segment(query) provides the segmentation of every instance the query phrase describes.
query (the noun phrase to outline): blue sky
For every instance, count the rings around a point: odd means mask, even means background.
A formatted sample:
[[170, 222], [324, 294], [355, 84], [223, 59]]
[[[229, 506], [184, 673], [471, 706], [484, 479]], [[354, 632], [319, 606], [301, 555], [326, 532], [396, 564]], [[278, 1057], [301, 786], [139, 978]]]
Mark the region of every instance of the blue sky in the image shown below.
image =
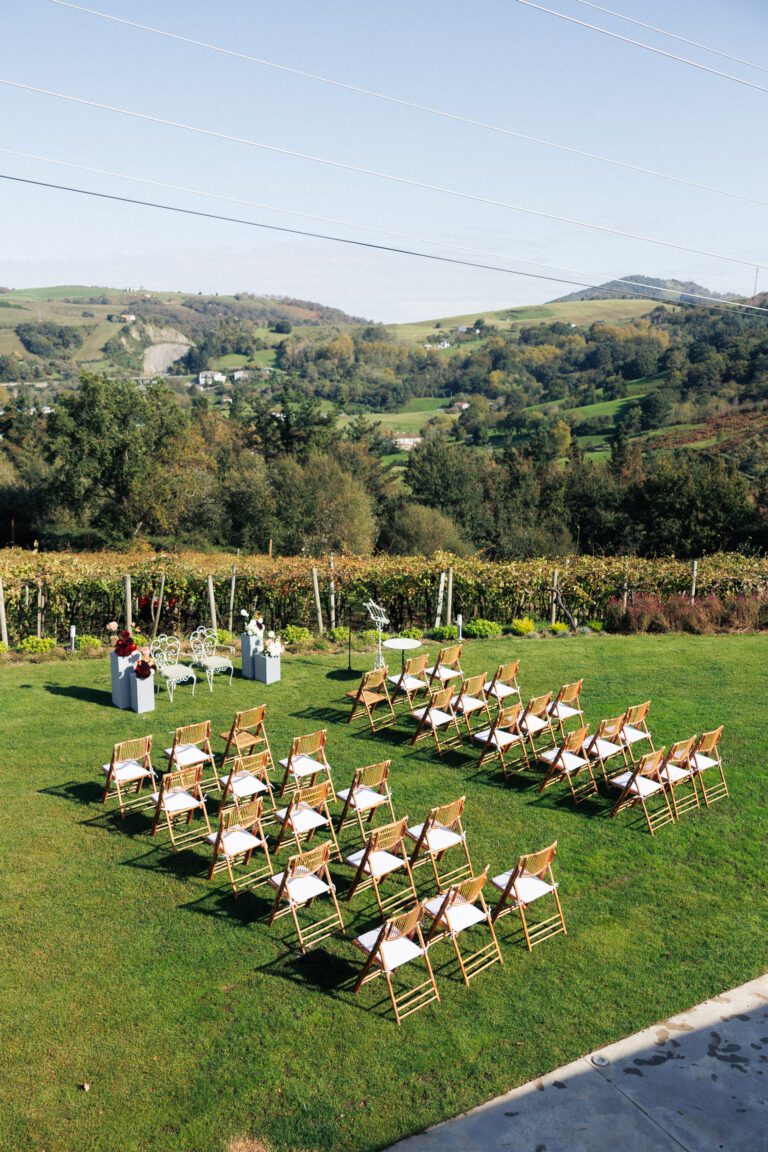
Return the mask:
[[[508, 0], [366, 3], [241, 0], [83, 0], [102, 11], [475, 118], [768, 200], [768, 162], [758, 123], [765, 123], [768, 96], [564, 23]], [[5, 0], [0, 7], [0, 76], [352, 164], [767, 264], [766, 209], [590, 161], [215, 54], [37, 0]], [[380, 321], [407, 320], [545, 300], [569, 290], [539, 281], [461, 268], [94, 200], [0, 181], [0, 283], [15, 287], [64, 283], [228, 292], [243, 290], [316, 299]], [[536, 271], [526, 260], [579, 268], [600, 279], [635, 273], [693, 279], [718, 290], [751, 292], [754, 274], [749, 268], [388, 182], [0, 86], [0, 147], [115, 171], [497, 253], [508, 267]], [[757, 2], [606, 0], [607, 6], [746, 58], [768, 63], [768, 28]], [[312, 229], [285, 212], [250, 209], [0, 154], [0, 172]], [[768, 74], [724, 62], [565, 0], [551, 0], [548, 6], [768, 85]], [[336, 226], [339, 235], [379, 241], [372, 231]]]

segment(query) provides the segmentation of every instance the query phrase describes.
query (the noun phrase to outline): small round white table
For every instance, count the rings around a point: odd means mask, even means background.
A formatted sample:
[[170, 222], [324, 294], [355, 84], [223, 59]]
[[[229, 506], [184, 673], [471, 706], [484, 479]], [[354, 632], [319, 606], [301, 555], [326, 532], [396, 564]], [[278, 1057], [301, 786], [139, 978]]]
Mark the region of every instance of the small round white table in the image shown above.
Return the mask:
[[394, 637], [383, 642], [382, 647], [393, 650], [400, 650], [402, 655], [402, 669], [404, 669], [405, 659], [405, 652], [418, 648], [423, 646], [423, 642], [419, 639], [403, 637]]

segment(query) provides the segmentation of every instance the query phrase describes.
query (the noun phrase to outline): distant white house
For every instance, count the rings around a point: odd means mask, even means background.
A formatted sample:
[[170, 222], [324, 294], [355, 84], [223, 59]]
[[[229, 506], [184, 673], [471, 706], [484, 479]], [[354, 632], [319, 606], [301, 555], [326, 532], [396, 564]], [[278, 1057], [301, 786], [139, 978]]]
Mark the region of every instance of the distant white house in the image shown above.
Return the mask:
[[468, 402], [460, 402], [455, 403], [448, 411], [455, 412], [462, 412], [468, 410], [470, 406]]
[[451, 347], [450, 341], [444, 340], [437, 345], [438, 348], [443, 349], [447, 349]]
[[226, 383], [226, 375], [219, 371], [200, 371], [198, 378], [198, 383], [203, 387]]
[[246, 370], [242, 369], [238, 369], [233, 372], [232, 377], [235, 382], [247, 380], [249, 379], [250, 373]]
[[223, 397], [221, 401], [223, 405], [232, 405], [234, 402], [232, 398], [230, 397]]
[[403, 436], [399, 437], [395, 437], [393, 441], [394, 445], [400, 450], [405, 451], [411, 451], [421, 443], [423, 438], [420, 436]]
[[125, 323], [131, 323], [135, 322], [137, 318], [135, 314], [127, 312], [120, 314], [120, 320]]

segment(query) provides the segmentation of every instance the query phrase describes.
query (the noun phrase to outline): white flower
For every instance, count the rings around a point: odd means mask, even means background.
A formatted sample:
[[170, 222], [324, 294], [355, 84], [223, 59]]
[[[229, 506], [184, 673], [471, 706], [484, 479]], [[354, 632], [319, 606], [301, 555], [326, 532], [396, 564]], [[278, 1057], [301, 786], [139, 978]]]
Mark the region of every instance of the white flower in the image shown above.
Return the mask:
[[249, 613], [247, 610], [243, 609], [239, 612], [241, 616], [247, 619], [249, 617]]

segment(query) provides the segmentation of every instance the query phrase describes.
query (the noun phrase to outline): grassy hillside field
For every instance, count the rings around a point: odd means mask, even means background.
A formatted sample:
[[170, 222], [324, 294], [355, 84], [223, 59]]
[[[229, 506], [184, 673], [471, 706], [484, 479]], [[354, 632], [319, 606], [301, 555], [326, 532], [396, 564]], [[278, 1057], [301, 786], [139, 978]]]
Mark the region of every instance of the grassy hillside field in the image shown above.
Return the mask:
[[[724, 756], [732, 797], [650, 837], [641, 818], [627, 812], [611, 820], [605, 795], [574, 809], [559, 787], [538, 795], [536, 770], [504, 782], [493, 764], [479, 771], [470, 745], [440, 760], [427, 744], [410, 747], [408, 720], [378, 734], [346, 725], [346, 656], [287, 656], [281, 683], [266, 689], [240, 678], [191, 692], [179, 687], [173, 706], [161, 695], [155, 713], [140, 717], [111, 708], [106, 660], [5, 667], [0, 678], [3, 723], [0, 858], [3, 876], [0, 1002], [0, 1148], [57, 1152], [225, 1152], [237, 1138], [250, 1138], [254, 1149], [369, 1152], [763, 972], [768, 908], [764, 859], [764, 769], [768, 737], [757, 715], [766, 691], [767, 636], [659, 637], [473, 642], [464, 647], [465, 672], [493, 670], [502, 659], [520, 656], [523, 698], [584, 675], [586, 717], [592, 724], [650, 696], [653, 734], [661, 744], [725, 722]], [[556, 871], [569, 931], [527, 954], [511, 917], [499, 923], [503, 960], [464, 988], [449, 943], [436, 944], [432, 953], [442, 1001], [395, 1027], [382, 981], [351, 993], [360, 960], [349, 939], [378, 922], [370, 892], [344, 901], [352, 870], [333, 864], [347, 931], [302, 960], [288, 950], [288, 919], [266, 927], [267, 893], [233, 899], [220, 883], [204, 878], [209, 855], [203, 848], [173, 855], [140, 814], [123, 822], [100, 807], [100, 769], [116, 740], [151, 732], [158, 768], [175, 725], [210, 717], [215, 734], [228, 727], [235, 709], [267, 700], [269, 734], [275, 758], [286, 754], [290, 737], [326, 726], [336, 788], [346, 786], [355, 767], [391, 757], [394, 810], [418, 822], [431, 805], [466, 795], [465, 826], [475, 868], [501, 872], [522, 853], [558, 840]], [[346, 853], [357, 847], [358, 835], [347, 829], [341, 843]], [[352, 656], [358, 673], [373, 662], [371, 654]], [[416, 874], [424, 896], [433, 891], [424, 868]]]

